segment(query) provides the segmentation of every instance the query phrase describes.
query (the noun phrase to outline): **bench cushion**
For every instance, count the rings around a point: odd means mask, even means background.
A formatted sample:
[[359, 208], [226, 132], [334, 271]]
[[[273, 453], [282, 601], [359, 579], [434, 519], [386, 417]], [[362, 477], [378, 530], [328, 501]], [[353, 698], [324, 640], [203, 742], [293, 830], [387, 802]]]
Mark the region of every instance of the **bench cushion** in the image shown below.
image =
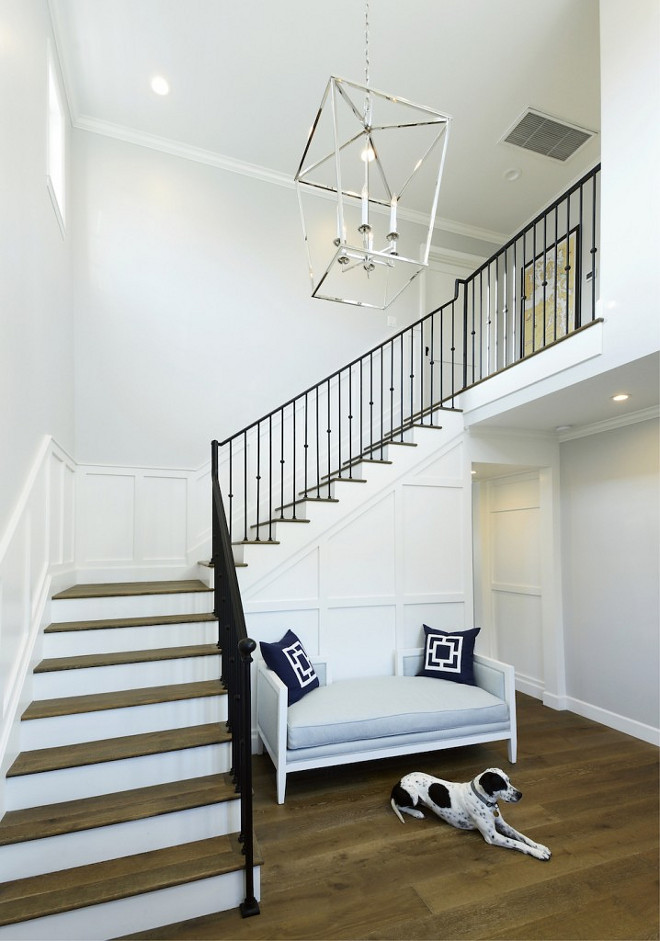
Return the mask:
[[433, 678], [400, 676], [380, 677], [341, 680], [315, 690], [287, 709], [288, 749], [301, 749], [330, 744], [368, 740], [406, 734], [473, 727], [481, 728], [508, 722], [509, 717], [507, 704], [481, 688]]

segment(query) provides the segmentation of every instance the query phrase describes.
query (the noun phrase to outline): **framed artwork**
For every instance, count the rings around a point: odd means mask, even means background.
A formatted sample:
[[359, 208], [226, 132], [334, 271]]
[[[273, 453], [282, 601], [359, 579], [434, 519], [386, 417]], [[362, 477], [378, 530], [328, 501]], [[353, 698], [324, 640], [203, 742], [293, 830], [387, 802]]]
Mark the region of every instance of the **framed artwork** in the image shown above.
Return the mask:
[[522, 341], [523, 357], [539, 350], [574, 330], [579, 324], [579, 291], [580, 233], [578, 225], [565, 236], [539, 253], [524, 267], [522, 291], [523, 307]]

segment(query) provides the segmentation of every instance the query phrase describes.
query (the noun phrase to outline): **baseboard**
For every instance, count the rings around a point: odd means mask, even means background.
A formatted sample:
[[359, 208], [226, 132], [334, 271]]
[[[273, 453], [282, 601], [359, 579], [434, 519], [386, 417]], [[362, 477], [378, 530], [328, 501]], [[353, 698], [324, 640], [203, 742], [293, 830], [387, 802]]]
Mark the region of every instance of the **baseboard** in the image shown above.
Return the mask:
[[624, 733], [653, 745], [660, 747], [660, 729], [654, 727], [630, 718], [569, 696], [558, 697], [544, 693], [543, 698], [544, 704], [559, 711], [567, 710], [620, 732]]
[[531, 677], [516, 673], [516, 690], [540, 700], [544, 700], [544, 689], [542, 681], [535, 679]]
[[571, 697], [566, 697], [567, 709], [585, 718], [591, 719], [616, 730], [647, 742], [656, 746], [660, 746], [660, 729], [651, 726]]

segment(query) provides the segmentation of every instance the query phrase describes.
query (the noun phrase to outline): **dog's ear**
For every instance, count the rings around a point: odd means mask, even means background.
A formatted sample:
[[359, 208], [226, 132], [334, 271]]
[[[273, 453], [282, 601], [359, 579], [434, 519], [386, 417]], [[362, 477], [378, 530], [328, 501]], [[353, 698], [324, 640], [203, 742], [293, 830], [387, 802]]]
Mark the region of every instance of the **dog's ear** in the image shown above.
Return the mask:
[[492, 797], [496, 792], [504, 790], [509, 786], [502, 774], [497, 771], [491, 769], [483, 773], [479, 777], [479, 782], [486, 793]]

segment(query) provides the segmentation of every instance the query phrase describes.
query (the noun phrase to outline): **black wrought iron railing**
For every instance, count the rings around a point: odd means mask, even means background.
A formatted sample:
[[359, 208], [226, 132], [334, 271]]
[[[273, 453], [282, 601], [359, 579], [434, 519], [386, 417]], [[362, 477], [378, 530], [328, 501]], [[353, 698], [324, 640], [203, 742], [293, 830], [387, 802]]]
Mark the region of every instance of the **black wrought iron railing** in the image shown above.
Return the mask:
[[245, 898], [239, 907], [244, 917], [259, 914], [259, 905], [255, 897], [254, 868], [253, 801], [251, 751], [251, 681], [250, 666], [256, 643], [247, 636], [244, 615], [218, 476], [218, 444], [215, 440], [212, 444], [211, 465], [212, 491], [212, 561], [214, 576], [214, 612], [219, 624], [218, 646], [222, 654], [222, 681], [227, 691], [228, 709], [227, 729], [231, 734], [232, 776], [240, 802], [240, 840], [245, 861]]
[[600, 171], [598, 165], [543, 211], [468, 278], [457, 280], [453, 299], [219, 444], [218, 460], [232, 542], [273, 541], [273, 522], [299, 519], [302, 500], [331, 499], [333, 479], [353, 477], [355, 465], [363, 459], [379, 459], [387, 442], [403, 440], [405, 431], [415, 424], [439, 426], [443, 409], [454, 409], [460, 392], [566, 338], [597, 319]]

